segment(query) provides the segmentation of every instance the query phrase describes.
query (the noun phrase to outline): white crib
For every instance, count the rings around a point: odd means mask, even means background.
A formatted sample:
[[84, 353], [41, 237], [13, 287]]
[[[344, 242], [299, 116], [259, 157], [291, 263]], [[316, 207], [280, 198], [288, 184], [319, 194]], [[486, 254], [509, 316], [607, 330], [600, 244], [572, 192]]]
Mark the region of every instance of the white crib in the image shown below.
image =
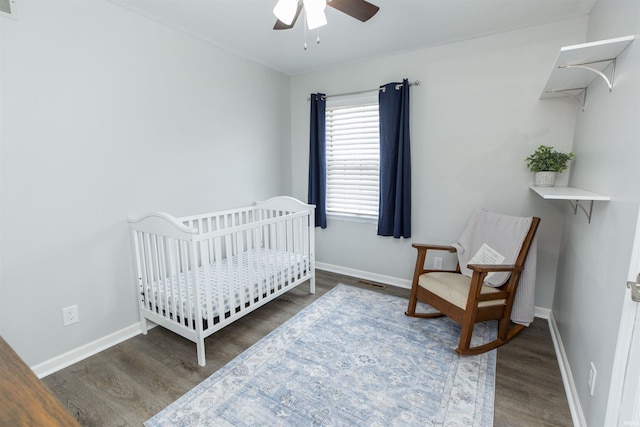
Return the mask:
[[205, 366], [204, 339], [234, 321], [309, 279], [311, 293], [315, 293], [314, 207], [290, 197], [275, 197], [251, 207], [179, 218], [163, 213], [152, 213], [130, 220], [136, 271], [136, 282], [142, 331], [146, 335], [149, 321], [162, 326], [196, 343], [199, 366]]

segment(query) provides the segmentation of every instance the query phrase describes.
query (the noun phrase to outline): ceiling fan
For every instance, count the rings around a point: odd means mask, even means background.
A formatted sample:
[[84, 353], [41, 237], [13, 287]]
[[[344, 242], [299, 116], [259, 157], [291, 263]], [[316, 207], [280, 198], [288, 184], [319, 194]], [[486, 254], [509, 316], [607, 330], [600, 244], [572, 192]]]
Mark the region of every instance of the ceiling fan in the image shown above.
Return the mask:
[[304, 6], [307, 24], [309, 29], [312, 30], [327, 24], [326, 18], [324, 11], [327, 5], [363, 22], [367, 21], [375, 15], [380, 8], [364, 0], [278, 0], [274, 9], [274, 13], [278, 19], [274, 27], [274, 30], [292, 29]]

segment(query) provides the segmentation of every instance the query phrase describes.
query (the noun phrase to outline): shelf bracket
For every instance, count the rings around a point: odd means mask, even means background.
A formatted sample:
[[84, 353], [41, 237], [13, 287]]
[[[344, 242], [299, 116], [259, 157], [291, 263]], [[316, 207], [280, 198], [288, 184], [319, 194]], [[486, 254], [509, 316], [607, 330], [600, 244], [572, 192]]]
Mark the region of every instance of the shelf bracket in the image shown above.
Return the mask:
[[[549, 94], [553, 93], [557, 93], [561, 94], [565, 96], [574, 102], [584, 111], [586, 107], [586, 101], [588, 86], [583, 88], [559, 89], [550, 90], [544, 92]], [[579, 94], [572, 93], [579, 91]]]
[[[587, 70], [593, 72], [604, 80], [608, 87], [611, 93], [613, 85], [614, 80], [616, 63], [616, 58], [612, 58], [603, 60], [588, 62], [580, 64], [562, 65], [558, 66], [558, 68], [579, 68]], [[607, 62], [611, 63], [603, 70], [610, 68], [610, 76], [607, 76], [604, 72], [589, 66], [589, 65], [593, 64]]]
[[589, 206], [588, 210], [581, 204], [579, 200], [568, 200], [572, 207], [574, 212], [574, 215], [578, 214], [577, 213], [578, 208], [580, 208], [585, 214], [587, 218], [589, 225], [591, 221], [592, 212], [593, 208], [593, 200], [589, 200]]

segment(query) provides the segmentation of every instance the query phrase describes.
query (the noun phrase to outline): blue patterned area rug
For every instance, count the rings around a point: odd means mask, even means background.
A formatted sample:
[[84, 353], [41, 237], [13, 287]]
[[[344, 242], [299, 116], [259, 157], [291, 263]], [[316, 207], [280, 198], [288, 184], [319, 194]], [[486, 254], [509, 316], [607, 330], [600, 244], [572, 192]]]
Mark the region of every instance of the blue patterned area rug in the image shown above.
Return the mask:
[[[455, 352], [460, 328], [447, 318], [425, 320], [405, 316], [406, 299], [344, 285], [338, 285], [145, 423], [146, 427], [165, 426], [464, 426], [492, 426], [495, 378], [496, 350], [478, 356], [462, 357]], [[475, 325], [474, 338], [484, 342], [496, 336], [495, 321]]]

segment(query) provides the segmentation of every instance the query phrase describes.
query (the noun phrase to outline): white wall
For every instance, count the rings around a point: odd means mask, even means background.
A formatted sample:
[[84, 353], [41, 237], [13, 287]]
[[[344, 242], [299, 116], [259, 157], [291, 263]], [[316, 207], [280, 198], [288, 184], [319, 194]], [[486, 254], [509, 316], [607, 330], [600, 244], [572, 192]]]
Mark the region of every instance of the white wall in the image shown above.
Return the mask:
[[[539, 97], [561, 46], [583, 42], [586, 30], [586, 17], [467, 41], [387, 56], [364, 62], [335, 67], [292, 78], [291, 104], [293, 167], [293, 196], [306, 199], [307, 181], [309, 106], [306, 98], [312, 92], [331, 94], [370, 89], [406, 77], [411, 81], [419, 80], [421, 85], [411, 88], [411, 132], [413, 205], [412, 238], [407, 240], [376, 236], [376, 225], [329, 220], [327, 229], [317, 231], [317, 260], [329, 264], [378, 274], [407, 281], [411, 278], [416, 257], [410, 242], [451, 243], [458, 237], [472, 212], [480, 207], [515, 215], [536, 215], [542, 218], [539, 234], [539, 265], [536, 296], [536, 306], [551, 309], [563, 216], [570, 206], [543, 201], [528, 188], [533, 176], [526, 168], [524, 158], [541, 144], [552, 145], [561, 150], [571, 150], [576, 112], [575, 105], [562, 101], [540, 101]], [[565, 173], [561, 178], [566, 183], [569, 175]]]
[[[164, 210], [177, 216], [251, 204], [255, 200], [290, 192], [288, 77], [243, 59], [103, 1], [32, 1], [19, 3], [19, 21], [1, 20], [1, 164], [1, 280], [0, 333], [31, 366], [132, 325], [138, 320], [126, 218], [151, 210]], [[76, 303], [79, 307], [80, 323], [63, 328], [61, 308]]]
[[[640, 158], [640, 125], [638, 121], [640, 114], [640, 42], [636, 39], [618, 60], [613, 91], [609, 93], [608, 89], [601, 80], [589, 89], [586, 111], [578, 115], [573, 150], [576, 155], [570, 181], [571, 185], [611, 196], [611, 201], [607, 203], [595, 202], [592, 223], [588, 224], [583, 218], [566, 215], [553, 311], [562, 339], [586, 422], [590, 426], [603, 426], [621, 308], [625, 296], [627, 275], [640, 200], [640, 172], [637, 163]], [[588, 28], [588, 42], [640, 33], [640, 1], [597, 1], [590, 17]], [[590, 362], [594, 363], [598, 372], [594, 397], [589, 396], [587, 384]]]

